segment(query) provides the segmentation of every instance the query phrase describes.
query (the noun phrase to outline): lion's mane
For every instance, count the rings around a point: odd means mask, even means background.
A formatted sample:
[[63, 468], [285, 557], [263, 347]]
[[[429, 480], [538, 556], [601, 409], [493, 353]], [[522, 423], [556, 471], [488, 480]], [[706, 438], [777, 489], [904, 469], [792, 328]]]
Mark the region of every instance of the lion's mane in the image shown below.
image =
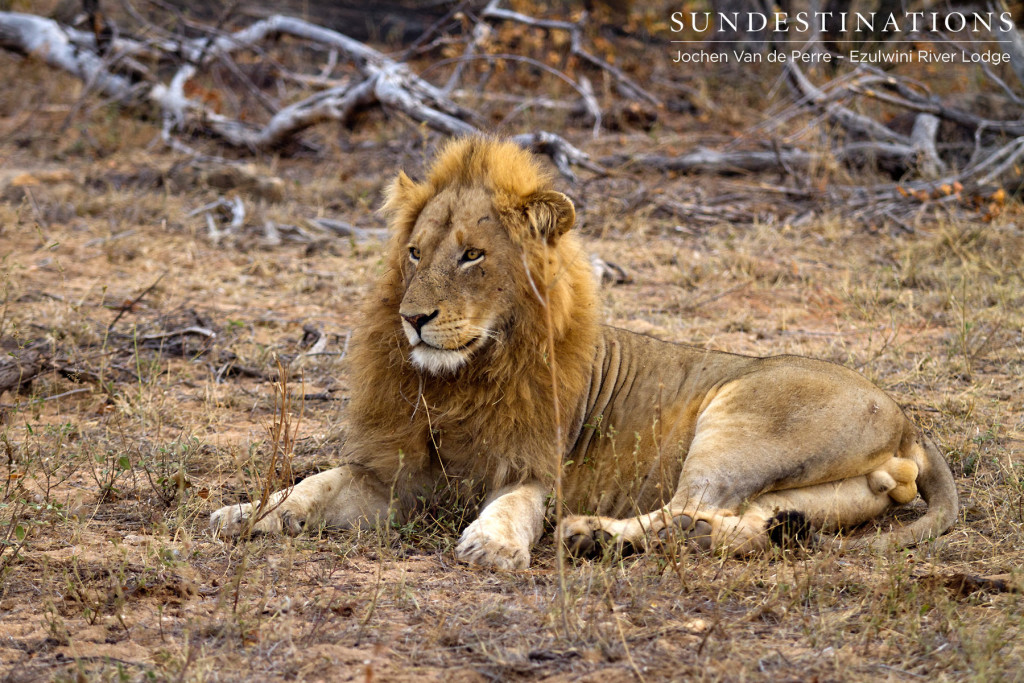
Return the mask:
[[[511, 142], [469, 137], [448, 143], [420, 183], [401, 173], [390, 189], [382, 211], [389, 217], [391, 236], [384, 255], [384, 273], [360, 311], [360, 327], [352, 339], [349, 356], [351, 370], [350, 429], [345, 461], [372, 469], [383, 481], [398, 481], [396, 492], [401, 499], [417, 496], [415, 475], [440, 467], [445, 473], [474, 481], [483, 489], [492, 490], [533, 477], [551, 481], [560, 465], [566, 442], [583, 417], [576, 413], [590, 381], [598, 331], [596, 286], [591, 267], [573, 233], [549, 241], [539, 234], [536, 214], [524, 209], [531, 200], [551, 192], [552, 180], [534, 156]], [[409, 361], [409, 346], [401, 327], [399, 308], [404, 291], [407, 243], [420, 212], [444, 188], [477, 186], [488, 190], [501, 225], [522, 252], [519, 262], [489, 264], [516, 272], [516, 305], [505, 341], [480, 350], [475, 360], [449, 377], [423, 376]], [[447, 426], [458, 426], [459, 442], [446, 441]], [[561, 407], [559, 425], [555, 418], [555, 394]], [[403, 484], [402, 471], [414, 480]], [[496, 453], [512, 453], [500, 459], [492, 456]]]

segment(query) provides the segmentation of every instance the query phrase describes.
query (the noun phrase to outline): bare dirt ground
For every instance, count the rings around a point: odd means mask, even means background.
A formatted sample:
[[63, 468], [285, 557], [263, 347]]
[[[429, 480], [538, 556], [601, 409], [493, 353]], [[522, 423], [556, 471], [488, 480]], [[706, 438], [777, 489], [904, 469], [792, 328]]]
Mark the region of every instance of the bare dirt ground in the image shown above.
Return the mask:
[[[159, 126], [77, 98], [81, 85], [41, 66], [0, 55], [0, 80], [19, 83], [0, 106], [0, 337], [5, 355], [36, 347], [49, 365], [28, 387], [0, 396], [0, 675], [9, 680], [718, 680], [1019, 680], [1024, 670], [1022, 571], [1024, 556], [1024, 235], [1019, 204], [1011, 202], [989, 221], [932, 217], [911, 233], [846, 222], [839, 207], [817, 208], [807, 217], [765, 197], [764, 214], [751, 221], [680, 223], [654, 200], [749, 194], [778, 177], [727, 180], [655, 173], [637, 169], [564, 187], [579, 205], [580, 228], [592, 252], [625, 268], [632, 281], [604, 287], [607, 322], [662, 338], [757, 355], [798, 352], [853, 366], [891, 392], [940, 445], [952, 464], [963, 503], [959, 521], [945, 537], [912, 550], [788, 553], [745, 561], [701, 555], [610, 558], [558, 568], [548, 535], [527, 572], [499, 573], [459, 565], [452, 550], [466, 511], [431, 510], [413, 524], [376, 533], [334, 532], [224, 544], [207, 533], [207, 515], [222, 504], [256, 497], [267, 472], [269, 434], [282, 415], [275, 390], [280, 367], [286, 370], [296, 478], [329, 467], [344, 437], [347, 370], [344, 351], [360, 295], [381, 270], [379, 238], [338, 238], [315, 228], [309, 220], [322, 216], [377, 230], [381, 190], [399, 167], [418, 173], [437, 140], [397, 121], [372, 120], [356, 132], [328, 132], [325, 154], [263, 159], [239, 174], [191, 163], [159, 145]], [[665, 148], [684, 149], [734, 121], [665, 112], [659, 130], [578, 139], [596, 154], [648, 148], [655, 133]], [[228, 221], [217, 209], [190, 214], [213, 201], [236, 196], [246, 208], [244, 227], [214, 240], [205, 213], [221, 231]], [[304, 326], [327, 337], [317, 354], [304, 353]], [[883, 525], [919, 514], [921, 501]]]

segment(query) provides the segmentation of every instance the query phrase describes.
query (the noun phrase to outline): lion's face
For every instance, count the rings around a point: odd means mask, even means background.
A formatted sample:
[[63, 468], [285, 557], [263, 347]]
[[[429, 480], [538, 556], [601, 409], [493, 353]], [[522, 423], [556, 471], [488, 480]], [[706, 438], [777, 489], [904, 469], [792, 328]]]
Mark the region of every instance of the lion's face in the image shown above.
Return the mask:
[[524, 269], [520, 252], [500, 224], [502, 218], [495, 210], [490, 193], [480, 187], [445, 188], [430, 200], [419, 214], [406, 245], [405, 290], [399, 309], [403, 329], [411, 346], [410, 359], [420, 370], [437, 375], [451, 373], [465, 365], [475, 353], [492, 344], [500, 343], [513, 309], [517, 276]]

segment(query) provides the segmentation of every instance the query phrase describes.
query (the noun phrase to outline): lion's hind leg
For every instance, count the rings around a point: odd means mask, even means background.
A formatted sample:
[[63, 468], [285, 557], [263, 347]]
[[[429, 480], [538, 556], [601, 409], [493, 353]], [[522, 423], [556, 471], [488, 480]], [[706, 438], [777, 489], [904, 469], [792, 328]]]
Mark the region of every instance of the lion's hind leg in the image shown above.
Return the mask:
[[572, 516], [564, 519], [558, 536], [574, 556], [585, 557], [599, 556], [608, 549], [624, 553], [670, 542], [683, 542], [692, 548], [744, 555], [765, 550], [770, 546], [815, 542], [819, 530], [829, 531], [858, 525], [878, 516], [895, 504], [904, 504], [916, 498], [918, 466], [909, 458], [892, 457], [869, 474], [851, 477], [840, 481], [769, 492], [739, 506], [737, 510], [719, 509], [692, 503], [683, 507], [671, 504], [648, 514], [622, 519], [597, 516]]
[[741, 556], [764, 551], [773, 546], [817, 545], [819, 531], [829, 531], [857, 525], [880, 515], [895, 503], [908, 502], [909, 491], [917, 492], [912, 479], [906, 480], [908, 469], [896, 468], [895, 474], [888, 468], [881, 468], [866, 475], [852, 477], [840, 481], [771, 492], [757, 497], [740, 505], [736, 512], [699, 507], [672, 511], [668, 509], [659, 516], [666, 521], [657, 532], [658, 542], [683, 541], [692, 547]]
[[[746, 505], [741, 516], [746, 522], [733, 526], [738, 533], [731, 537], [720, 533], [713, 538], [714, 546], [740, 555], [764, 548], [771, 544], [780, 545], [814, 540], [816, 531], [832, 531], [861, 524], [877, 517], [893, 506], [910, 502], [917, 496], [916, 479], [919, 467], [911, 460], [894, 456], [867, 475], [851, 477], [840, 481], [770, 492], [757, 497]], [[751, 533], [757, 529], [761, 524], [761, 534]]]

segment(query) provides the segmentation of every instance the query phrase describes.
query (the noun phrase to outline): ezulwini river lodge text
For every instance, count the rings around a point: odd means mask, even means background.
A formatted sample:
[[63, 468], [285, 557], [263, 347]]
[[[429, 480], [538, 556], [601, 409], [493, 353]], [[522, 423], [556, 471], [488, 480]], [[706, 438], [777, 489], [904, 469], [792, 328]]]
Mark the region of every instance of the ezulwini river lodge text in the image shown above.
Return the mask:
[[696, 51], [677, 51], [672, 58], [672, 62], [687, 64], [718, 63], [761, 63], [765, 62], [778, 63], [790, 62], [809, 63], [831, 63], [844, 59], [852, 63], [880, 64], [919, 63], [935, 63], [962, 64], [981, 63], [996, 65], [1009, 63], [1011, 57], [1008, 53], [995, 51], [972, 52], [963, 50], [944, 52], [936, 52], [929, 50], [883, 51], [865, 52], [854, 50], [847, 55], [836, 55], [824, 52], [805, 52], [799, 49], [788, 52], [754, 53], [742, 50], [722, 51], [709, 51], [701, 49]]

